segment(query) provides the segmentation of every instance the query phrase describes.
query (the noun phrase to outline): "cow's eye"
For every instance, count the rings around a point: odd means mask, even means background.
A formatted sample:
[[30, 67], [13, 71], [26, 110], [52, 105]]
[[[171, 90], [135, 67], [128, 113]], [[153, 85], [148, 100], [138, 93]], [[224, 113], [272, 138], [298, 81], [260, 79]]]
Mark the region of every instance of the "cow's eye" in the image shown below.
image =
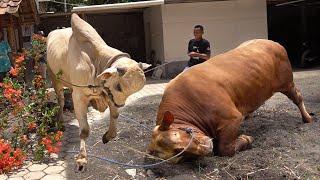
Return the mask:
[[115, 88], [116, 90], [121, 92], [122, 90], [121, 85], [118, 83]]

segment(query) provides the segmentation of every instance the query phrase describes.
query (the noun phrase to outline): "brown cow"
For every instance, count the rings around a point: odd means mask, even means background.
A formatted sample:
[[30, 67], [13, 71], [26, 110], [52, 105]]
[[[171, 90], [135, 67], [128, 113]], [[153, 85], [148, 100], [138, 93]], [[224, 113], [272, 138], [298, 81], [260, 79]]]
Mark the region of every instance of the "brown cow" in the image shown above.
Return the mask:
[[[157, 120], [157, 125], [153, 131], [152, 139], [148, 152], [164, 159], [167, 159], [182, 151], [187, 145], [191, 137], [183, 128], [191, 128], [194, 133], [194, 139], [190, 146], [183, 155], [202, 156], [207, 155], [211, 153], [213, 149], [221, 156], [233, 156], [236, 152], [247, 149], [253, 141], [252, 137], [245, 135], [237, 135], [242, 121], [246, 116], [254, 111], [275, 93], [280, 92], [284, 94], [294, 102], [299, 108], [304, 122], [307, 123], [313, 122], [312, 118], [306, 111], [301, 94], [294, 85], [291, 66], [285, 49], [279, 44], [275, 42], [267, 40], [251, 40], [228, 52], [214, 57], [209, 60], [182, 73], [170, 82], [165, 91], [158, 111]], [[172, 161], [177, 162], [183, 157], [181, 156]]]

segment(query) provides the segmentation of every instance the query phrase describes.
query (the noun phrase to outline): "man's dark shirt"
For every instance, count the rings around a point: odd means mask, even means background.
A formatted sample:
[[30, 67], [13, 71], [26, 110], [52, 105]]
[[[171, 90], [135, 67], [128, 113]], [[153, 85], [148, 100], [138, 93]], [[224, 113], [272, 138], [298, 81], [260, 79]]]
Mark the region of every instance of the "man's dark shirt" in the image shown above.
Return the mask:
[[[211, 55], [210, 44], [207, 40], [203, 39], [202, 39], [198, 41], [194, 39], [192, 39], [189, 41], [188, 50], [188, 55], [191, 52], [198, 52], [196, 53]], [[188, 67], [190, 67], [201, 63], [205, 61], [205, 59], [197, 58], [198, 57], [193, 57], [192, 59], [191, 57], [188, 63]]]

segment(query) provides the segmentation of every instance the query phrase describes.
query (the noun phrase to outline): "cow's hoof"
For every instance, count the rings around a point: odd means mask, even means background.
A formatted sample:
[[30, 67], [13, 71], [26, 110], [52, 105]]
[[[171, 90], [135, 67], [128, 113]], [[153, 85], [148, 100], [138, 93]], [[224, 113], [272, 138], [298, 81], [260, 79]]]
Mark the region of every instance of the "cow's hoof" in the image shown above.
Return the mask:
[[84, 172], [86, 168], [85, 168], [87, 164], [87, 158], [82, 155], [78, 155], [78, 157], [76, 159], [76, 166], [77, 164], [76, 169], [76, 171], [80, 172]]
[[86, 170], [85, 166], [86, 167], [87, 166], [81, 165], [82, 166], [77, 165], [76, 168], [76, 170], [74, 171], [79, 172], [85, 172]]
[[107, 143], [116, 137], [117, 134], [115, 133], [109, 133], [109, 131], [107, 131], [102, 137], [102, 141], [105, 145]]
[[314, 122], [314, 120], [310, 115], [310, 118], [303, 118], [303, 122], [306, 123], [310, 123]]
[[102, 137], [102, 142], [105, 144], [109, 142], [109, 141], [104, 134]]

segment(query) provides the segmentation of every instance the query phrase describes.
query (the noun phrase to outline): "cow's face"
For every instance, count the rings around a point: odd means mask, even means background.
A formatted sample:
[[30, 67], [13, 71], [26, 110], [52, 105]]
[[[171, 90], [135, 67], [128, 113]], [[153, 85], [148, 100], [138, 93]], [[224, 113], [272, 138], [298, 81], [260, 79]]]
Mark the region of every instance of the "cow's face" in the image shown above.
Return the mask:
[[98, 75], [98, 79], [104, 81], [105, 90], [107, 91], [110, 101], [117, 107], [121, 107], [125, 105], [125, 102], [128, 97], [132, 94], [142, 89], [145, 84], [146, 79], [143, 70], [144, 69], [148, 67], [148, 65], [143, 63], [136, 63], [135, 65], [127, 67], [123, 66], [117, 67], [111, 67], [107, 69], [102, 73]]
[[[182, 151], [187, 147], [191, 140], [191, 136], [188, 132], [181, 128], [177, 125], [170, 125], [174, 122], [174, 117], [168, 110], [164, 115], [163, 119], [160, 125], [156, 126], [153, 131], [152, 138], [151, 142], [148, 148], [148, 153], [159, 157], [163, 159], [167, 159], [172, 157], [176, 155]], [[181, 156], [175, 158], [170, 162], [176, 163], [185, 157], [187, 158], [190, 157], [204, 156], [209, 154], [212, 152], [213, 146], [211, 139], [203, 134], [204, 133], [194, 132], [193, 134], [194, 138], [191, 143], [191, 144]]]

